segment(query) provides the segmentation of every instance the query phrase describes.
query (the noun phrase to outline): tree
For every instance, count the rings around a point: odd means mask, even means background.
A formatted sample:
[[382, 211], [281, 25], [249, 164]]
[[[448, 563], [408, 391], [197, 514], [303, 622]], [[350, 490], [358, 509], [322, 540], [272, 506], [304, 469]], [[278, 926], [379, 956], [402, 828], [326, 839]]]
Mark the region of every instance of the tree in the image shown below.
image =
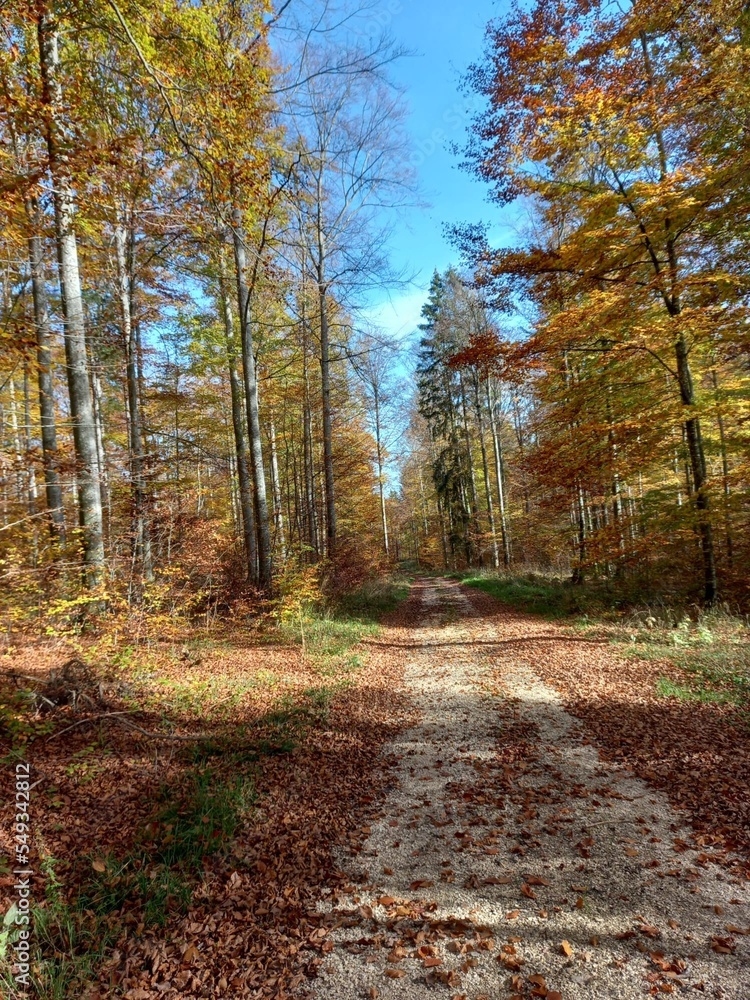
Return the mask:
[[57, 26], [50, 10], [42, 5], [37, 16], [41, 101], [45, 125], [49, 169], [53, 193], [61, 304], [63, 310], [67, 376], [76, 455], [79, 508], [87, 586], [96, 588], [102, 583], [105, 560], [103, 518], [96, 427], [86, 343], [86, 332], [75, 226], [75, 202], [63, 113], [63, 96]]
[[[636, 355], [663, 375], [679, 408], [690, 472], [690, 488], [701, 553], [704, 600], [717, 599], [717, 572], [709, 471], [703, 426], [707, 400], [702, 390], [708, 346], [724, 338], [727, 324], [709, 287], [715, 279], [716, 250], [706, 230], [724, 208], [726, 178], [743, 156], [736, 147], [719, 167], [716, 154], [707, 156], [704, 99], [707, 87], [717, 82], [715, 61], [703, 51], [694, 69], [701, 43], [674, 8], [635, 3], [625, 14], [600, 4], [538, 2], [527, 12], [516, 11], [489, 28], [486, 60], [472, 69], [468, 81], [487, 101], [486, 110], [476, 119], [467, 163], [492, 186], [494, 199], [505, 204], [521, 194], [534, 199], [547, 238], [513, 251], [493, 251], [475, 228], [457, 232], [457, 240], [476, 270], [478, 280], [504, 298], [511, 282], [524, 283], [540, 309], [533, 353], [554, 351], [558, 359], [583, 351], [603, 357]], [[722, 295], [728, 292], [734, 280], [721, 275]]]
[[296, 89], [289, 110], [300, 151], [299, 179], [301, 226], [297, 229], [304, 242], [305, 264], [316, 289], [320, 345], [321, 394], [324, 453], [326, 527], [326, 549], [330, 558], [336, 553], [337, 519], [331, 391], [331, 358], [332, 336], [330, 300], [334, 291], [341, 299], [387, 278], [385, 247], [388, 232], [376, 219], [376, 214], [401, 202], [404, 195], [403, 141], [399, 125], [402, 114], [399, 97], [387, 81], [384, 70], [400, 53], [382, 36], [369, 45], [353, 44], [337, 52], [329, 45], [311, 48], [303, 60], [304, 83]]
[[[353, 367], [362, 385], [376, 444], [376, 464], [384, 554], [388, 560], [391, 555], [385, 488], [386, 484], [385, 467], [389, 437], [393, 437], [394, 416], [393, 410], [399, 388], [396, 378], [395, 368], [398, 346], [381, 335], [366, 333], [359, 336], [353, 344], [349, 355]], [[387, 434], [389, 422], [391, 426], [391, 435]]]

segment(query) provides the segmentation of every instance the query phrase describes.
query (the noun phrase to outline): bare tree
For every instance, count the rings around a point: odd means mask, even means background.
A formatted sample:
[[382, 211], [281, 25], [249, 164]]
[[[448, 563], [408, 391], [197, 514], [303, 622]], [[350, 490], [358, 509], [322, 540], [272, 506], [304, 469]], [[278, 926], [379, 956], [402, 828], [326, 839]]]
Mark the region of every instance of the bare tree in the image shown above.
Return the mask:
[[330, 300], [347, 301], [354, 294], [390, 278], [385, 249], [389, 234], [384, 212], [404, 201], [408, 186], [400, 124], [403, 116], [401, 99], [386, 77], [387, 66], [402, 53], [383, 36], [366, 45], [356, 40], [347, 46], [306, 46], [297, 75], [299, 79], [286, 105], [301, 153], [297, 180], [301, 189], [305, 264], [316, 290], [320, 344], [327, 555], [334, 555], [337, 537], [334, 467], [333, 418], [331, 400], [331, 364], [341, 355], [332, 326]]
[[394, 406], [399, 400], [401, 394], [397, 372], [397, 357], [399, 345], [381, 335], [366, 333], [359, 336], [352, 346], [349, 356], [353, 368], [362, 384], [369, 420], [374, 434], [376, 446], [376, 460], [384, 553], [390, 559], [391, 551], [385, 494], [386, 478], [385, 466], [390, 443], [404, 430], [395, 419]]

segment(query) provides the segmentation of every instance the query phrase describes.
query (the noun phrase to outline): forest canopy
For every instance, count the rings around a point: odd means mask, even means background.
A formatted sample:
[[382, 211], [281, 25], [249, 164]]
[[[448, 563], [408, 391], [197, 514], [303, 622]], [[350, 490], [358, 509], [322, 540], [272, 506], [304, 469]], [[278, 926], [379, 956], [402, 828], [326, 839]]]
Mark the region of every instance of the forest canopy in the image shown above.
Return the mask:
[[[741, 4], [684, 3], [616, 5], [540, 1], [489, 24], [484, 58], [471, 68], [466, 82], [485, 102], [471, 129], [464, 165], [488, 184], [495, 205], [523, 204], [527, 217], [524, 237], [514, 247], [494, 248], [482, 227], [469, 224], [452, 232], [468, 270], [435, 277], [427, 304], [420, 353], [418, 448], [405, 480], [413, 493], [430, 465], [437, 496], [433, 528], [423, 519], [421, 544], [442, 549], [448, 564], [505, 561], [571, 570], [575, 581], [594, 574], [649, 589], [693, 591], [711, 604], [721, 594], [746, 601], [748, 554], [748, 79], [747, 12]], [[493, 478], [488, 472], [488, 429], [496, 452]]]
[[2, 278], [0, 591], [8, 621], [23, 626], [51, 615], [133, 608], [191, 614], [241, 598], [271, 596], [307, 567], [316, 565], [335, 590], [395, 560], [427, 567], [512, 567], [607, 579], [622, 587], [676, 589], [706, 600], [747, 600], [748, 238], [748, 15], [742, 4], [538, 2], [516, 8], [488, 25], [483, 55], [464, 80], [481, 107], [469, 129], [463, 167], [486, 183], [492, 207], [515, 206], [524, 223], [515, 245], [496, 247], [475, 219], [451, 231], [460, 262], [432, 278], [413, 353], [361, 319], [368, 293], [397, 285], [388, 247], [394, 210], [414, 199], [402, 96], [390, 78], [401, 51], [390, 38], [331, 6], [309, 21], [289, 3], [97, 3], [7, 4], [1, 54]]

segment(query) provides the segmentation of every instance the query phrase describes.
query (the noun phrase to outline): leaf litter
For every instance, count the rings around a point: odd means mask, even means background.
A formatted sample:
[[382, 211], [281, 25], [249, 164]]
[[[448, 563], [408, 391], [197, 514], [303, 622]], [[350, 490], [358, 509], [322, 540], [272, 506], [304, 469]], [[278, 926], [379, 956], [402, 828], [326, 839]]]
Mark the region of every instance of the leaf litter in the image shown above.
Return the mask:
[[[446, 581], [421, 581], [368, 647], [366, 667], [331, 699], [329, 714], [309, 718], [294, 748], [264, 755], [253, 770], [257, 799], [228, 852], [204, 857], [203, 875], [186, 912], [167, 912], [165, 925], [148, 927], [125, 907], [123, 931], [85, 996], [87, 1000], [122, 995], [131, 1000], [225, 996], [278, 1000], [293, 997], [444, 997], [484, 1000], [490, 997], [621, 998], [696, 990], [728, 1000], [750, 996], [748, 929], [746, 804], [721, 808], [746, 778], [745, 768], [708, 791], [692, 789], [717, 761], [728, 767], [727, 718], [716, 705], [690, 705], [690, 719], [651, 696], [649, 665], [641, 672], [600, 644], [574, 641], [561, 629], [498, 605], [492, 598]], [[90, 745], [92, 734], [76, 728], [57, 742], [34, 744], [42, 807], [38, 812], [41, 838], [69, 880], [82, 862], [80, 844], [87, 843], [86, 864], [98, 874], [143, 825], [165, 780], [179, 780], [181, 754], [155, 747], [136, 731], [113, 725], [106, 730], [106, 766], [90, 784], [70, 775], [71, 762]], [[320, 679], [276, 649], [243, 651], [299, 695]], [[272, 702], [242, 690], [218, 716], [219, 728], [253, 727], [258, 735]], [[187, 736], [199, 720], [193, 708], [174, 707], [169, 731]], [[210, 685], [217, 664], [209, 656], [189, 668]], [[243, 669], [228, 661], [220, 666], [229, 685]], [[164, 723], [155, 713], [141, 719], [147, 731]], [[107, 702], [107, 710], [123, 708], [123, 698]]]
[[[445, 580], [421, 580], [413, 588], [421, 593], [425, 609], [414, 637], [405, 682], [420, 711], [419, 723], [387, 747], [399, 764], [380, 819], [372, 824], [357, 861], [364, 881], [342, 905], [375, 903], [355, 927], [340, 925], [312, 990], [316, 997], [338, 1000], [376, 995], [383, 998], [478, 997], [623, 998], [695, 990], [726, 999], [745, 1000], [750, 993], [750, 953], [745, 938], [726, 931], [726, 911], [738, 927], [750, 918], [750, 892], [739, 870], [743, 860], [699, 841], [663, 793], [596, 749], [554, 689], [539, 678], [539, 662], [558, 661], [562, 675], [570, 663], [569, 638], [560, 630], [551, 635], [546, 623], [499, 606], [493, 599]], [[425, 945], [441, 964], [425, 970]], [[384, 893], [399, 904], [388, 909], [376, 905]], [[360, 950], [350, 945], [362, 935], [369, 943]], [[398, 978], [388, 971], [396, 954]], [[323, 901], [320, 912], [334, 912]]]

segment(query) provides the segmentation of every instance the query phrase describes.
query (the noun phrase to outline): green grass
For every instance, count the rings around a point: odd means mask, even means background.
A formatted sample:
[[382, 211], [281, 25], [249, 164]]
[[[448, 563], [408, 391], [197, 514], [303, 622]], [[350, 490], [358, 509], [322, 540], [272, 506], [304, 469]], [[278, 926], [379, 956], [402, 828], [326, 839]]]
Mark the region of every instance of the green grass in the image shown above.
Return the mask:
[[648, 604], [634, 600], [625, 590], [621, 593], [605, 583], [594, 582], [580, 586], [564, 580], [531, 574], [520, 578], [477, 573], [463, 578], [465, 584], [478, 588], [507, 604], [558, 622], [577, 632], [608, 639], [620, 655], [672, 664], [684, 674], [679, 682], [663, 676], [657, 684], [658, 695], [686, 700], [747, 706], [750, 701], [750, 630], [746, 617], [721, 608], [708, 610], [656, 600]]
[[124, 931], [130, 914], [145, 926], [164, 925], [170, 913], [187, 909], [206, 857], [228, 852], [239, 828], [256, 799], [251, 776], [239, 774], [230, 779], [204, 767], [189, 771], [179, 787], [164, 786], [155, 811], [138, 833], [134, 848], [124, 859], [111, 856], [82, 858], [75, 871], [76, 893], [67, 892], [59, 876], [61, 864], [49, 856], [42, 859], [42, 873], [45, 877], [45, 901], [33, 910], [34, 934], [37, 951], [35, 963], [35, 990], [41, 1000], [62, 1000], [83, 995], [107, 954]]
[[726, 704], [724, 703], [737, 703], [731, 692], [727, 691], [715, 690], [699, 685], [692, 686], [687, 684], [679, 684], [666, 677], [660, 677], [656, 686], [657, 693], [661, 696], [667, 698], [675, 698], [682, 701]]
[[[340, 596], [321, 607], [306, 608], [303, 621], [306, 654], [311, 662], [326, 674], [348, 673], [362, 665], [357, 656], [347, 656], [352, 648], [367, 638], [377, 635], [382, 617], [396, 608], [409, 592], [409, 584], [401, 580], [372, 580], [355, 591]], [[300, 624], [293, 619], [278, 623], [278, 633], [284, 642], [301, 645]]]
[[409, 582], [404, 579], [370, 580], [356, 590], [339, 598], [334, 605], [335, 613], [363, 624], [377, 624], [384, 615], [392, 611], [405, 599], [409, 592]]
[[502, 602], [532, 613], [538, 614], [548, 619], [554, 620], [578, 614], [586, 608], [592, 611], [592, 600], [586, 595], [575, 592], [571, 585], [559, 580], [540, 577], [531, 574], [525, 577], [508, 577], [475, 574], [467, 577], [455, 576], [465, 584], [484, 591]]

